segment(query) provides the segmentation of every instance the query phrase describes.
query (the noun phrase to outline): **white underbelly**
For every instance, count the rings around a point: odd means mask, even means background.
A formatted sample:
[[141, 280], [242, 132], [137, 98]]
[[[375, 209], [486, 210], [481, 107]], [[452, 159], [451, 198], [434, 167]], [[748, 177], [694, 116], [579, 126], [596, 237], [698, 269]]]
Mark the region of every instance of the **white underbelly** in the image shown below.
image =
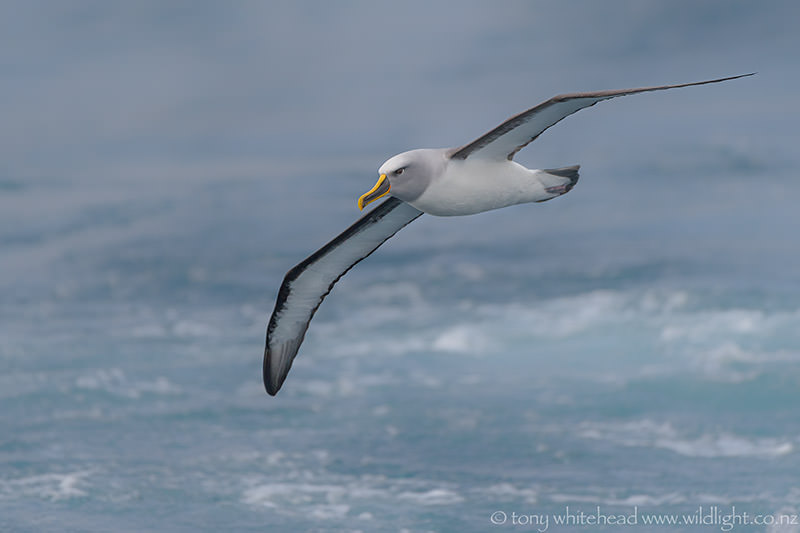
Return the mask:
[[486, 161], [485, 160], [450, 161], [444, 173], [432, 181], [420, 197], [409, 203], [414, 207], [429, 214], [440, 216], [452, 216], [473, 214], [517, 204], [537, 201], [549, 197], [537, 176], [538, 171], [530, 170], [512, 161]]

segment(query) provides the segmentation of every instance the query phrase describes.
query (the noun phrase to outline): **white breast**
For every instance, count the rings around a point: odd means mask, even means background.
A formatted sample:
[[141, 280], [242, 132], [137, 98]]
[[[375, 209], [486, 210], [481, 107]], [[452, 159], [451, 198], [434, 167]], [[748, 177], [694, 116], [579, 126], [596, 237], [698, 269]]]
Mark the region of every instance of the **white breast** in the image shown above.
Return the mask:
[[434, 178], [420, 197], [409, 203], [414, 207], [429, 214], [440, 216], [468, 215], [517, 204], [541, 200], [553, 196], [546, 193], [541, 182], [537, 177], [540, 171], [530, 170], [515, 162], [506, 160], [500, 161], [474, 158], [465, 160], [449, 160], [444, 173]]

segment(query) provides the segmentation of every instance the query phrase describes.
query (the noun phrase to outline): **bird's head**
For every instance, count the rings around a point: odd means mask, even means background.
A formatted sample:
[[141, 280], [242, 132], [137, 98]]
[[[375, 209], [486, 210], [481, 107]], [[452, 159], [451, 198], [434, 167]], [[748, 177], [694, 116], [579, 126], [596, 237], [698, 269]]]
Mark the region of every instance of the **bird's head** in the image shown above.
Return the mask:
[[359, 198], [358, 207], [363, 210], [366, 205], [388, 194], [406, 202], [412, 201], [419, 197], [429, 185], [432, 177], [442, 172], [447, 160], [443, 150], [433, 149], [420, 149], [401, 153], [387, 160], [378, 170], [379, 178], [373, 188]]

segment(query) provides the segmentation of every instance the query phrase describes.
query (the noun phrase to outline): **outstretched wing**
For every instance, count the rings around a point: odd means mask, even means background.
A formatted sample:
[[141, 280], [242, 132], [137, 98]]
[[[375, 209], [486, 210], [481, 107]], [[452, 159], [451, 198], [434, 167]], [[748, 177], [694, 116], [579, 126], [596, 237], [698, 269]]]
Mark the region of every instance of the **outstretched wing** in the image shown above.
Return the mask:
[[584, 108], [589, 107], [601, 101], [625, 95], [715, 83], [753, 75], [754, 73], [692, 83], [615, 90], [564, 94], [556, 96], [540, 104], [509, 119], [489, 132], [468, 144], [459, 148], [451, 155], [451, 159], [465, 159], [469, 157], [478, 157], [490, 159], [506, 159], [511, 160], [516, 153], [539, 136], [544, 131], [566, 117]]
[[266, 391], [271, 395], [275, 395], [283, 383], [301, 344], [312, 317], [335, 283], [352, 267], [370, 254], [402, 228], [421, 215], [421, 211], [398, 199], [389, 198], [287, 273], [280, 288], [276, 304], [267, 328], [265, 353], [263, 364], [263, 378]]

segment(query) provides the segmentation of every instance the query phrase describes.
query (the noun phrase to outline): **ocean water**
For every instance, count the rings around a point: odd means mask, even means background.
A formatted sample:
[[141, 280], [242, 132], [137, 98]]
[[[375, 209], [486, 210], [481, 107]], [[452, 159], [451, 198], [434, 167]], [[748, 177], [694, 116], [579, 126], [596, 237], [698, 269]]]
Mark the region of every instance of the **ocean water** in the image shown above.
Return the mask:
[[[613, 2], [472, 4], [182, 3], [96, 4], [6, 3], [1, 9], [0, 258], [0, 530], [7, 531], [649, 531], [800, 531], [800, 326], [798, 130], [797, 4]], [[564, 198], [462, 218], [421, 217], [343, 278], [319, 310], [281, 393], [268, 398], [260, 381], [264, 332], [283, 273], [357, 218], [356, 198], [373, 184], [379, 163], [400, 150], [465, 143], [506, 118], [559, 92], [690, 81], [754, 71], [759, 75], [727, 84], [614, 100], [569, 117], [520, 154], [521, 162], [539, 168], [582, 163], [580, 184]], [[626, 516], [625, 528], [608, 517]]]

